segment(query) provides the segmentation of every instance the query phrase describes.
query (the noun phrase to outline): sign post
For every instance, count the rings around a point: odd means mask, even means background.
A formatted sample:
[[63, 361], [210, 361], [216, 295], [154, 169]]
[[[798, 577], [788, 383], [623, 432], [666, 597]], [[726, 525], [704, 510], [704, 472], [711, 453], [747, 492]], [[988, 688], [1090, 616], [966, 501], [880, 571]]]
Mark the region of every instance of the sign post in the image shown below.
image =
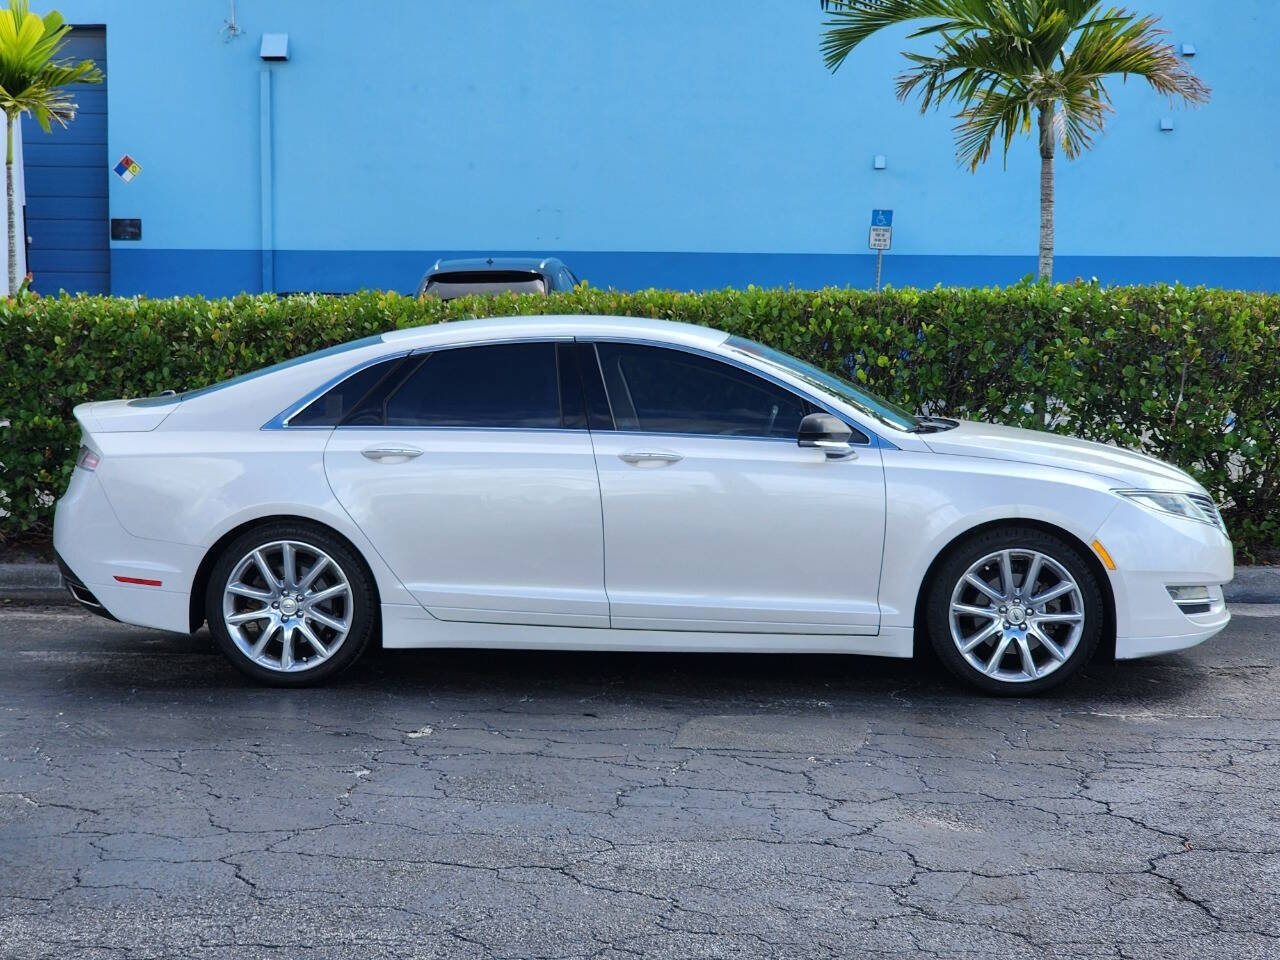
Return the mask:
[[869, 240], [869, 248], [876, 251], [876, 263], [875, 292], [880, 292], [881, 286], [884, 251], [891, 249], [893, 216], [893, 210], [873, 209]]

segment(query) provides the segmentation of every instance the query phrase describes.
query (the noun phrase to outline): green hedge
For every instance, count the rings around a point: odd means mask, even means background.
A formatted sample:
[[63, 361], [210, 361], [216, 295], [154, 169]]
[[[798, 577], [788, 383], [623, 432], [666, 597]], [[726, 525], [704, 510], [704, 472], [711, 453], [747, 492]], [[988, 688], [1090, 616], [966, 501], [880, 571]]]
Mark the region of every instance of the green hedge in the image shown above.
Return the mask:
[[1272, 555], [1280, 540], [1280, 296], [1177, 287], [1103, 288], [1083, 284], [985, 289], [891, 290], [881, 294], [832, 289], [817, 291], [746, 290], [694, 294], [654, 291], [626, 294], [585, 289], [549, 297], [504, 297], [443, 303], [374, 292], [339, 298], [243, 296], [233, 300], [50, 298], [0, 304], [0, 418], [12, 421], [0, 434], [1, 489], [9, 496], [0, 536], [11, 539], [48, 535], [54, 498], [64, 489], [78, 439], [70, 409], [79, 402], [200, 386], [324, 346], [388, 329], [479, 315], [558, 312], [644, 315], [710, 325], [761, 341], [833, 369], [844, 368], [879, 393], [930, 412], [1055, 430], [1144, 450], [1191, 470], [1223, 504], [1242, 560]]

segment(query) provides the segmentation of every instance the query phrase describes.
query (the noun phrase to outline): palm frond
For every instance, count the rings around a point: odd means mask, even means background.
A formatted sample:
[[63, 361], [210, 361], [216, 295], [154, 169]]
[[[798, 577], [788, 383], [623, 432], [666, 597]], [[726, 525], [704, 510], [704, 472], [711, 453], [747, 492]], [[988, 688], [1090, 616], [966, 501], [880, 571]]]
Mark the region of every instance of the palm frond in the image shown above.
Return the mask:
[[42, 17], [31, 13], [27, 0], [9, 0], [8, 8], [0, 8], [0, 107], [10, 120], [23, 113], [30, 113], [45, 131], [49, 131], [54, 123], [66, 126], [79, 108], [66, 88], [73, 83], [102, 83], [102, 74], [92, 61], [69, 62], [56, 59], [71, 30], [59, 13], [52, 13]]
[[885, 27], [923, 21], [909, 37], [933, 36], [934, 49], [929, 53], [906, 52], [908, 67], [895, 81], [899, 99], [918, 97], [922, 112], [949, 102], [957, 103], [957, 151], [961, 160], [975, 168], [987, 159], [998, 142], [1008, 151], [1015, 136], [1032, 131], [1034, 114], [1041, 112], [1052, 119], [1053, 140], [1071, 158], [1090, 148], [1113, 109], [1103, 80], [1109, 76], [1141, 76], [1159, 93], [1194, 104], [1205, 102], [1210, 92], [1166, 41], [1155, 17], [1137, 15], [1099, 0], [832, 0], [821, 47], [827, 67], [835, 71], [859, 43]]
[[962, 33], [972, 30], [980, 30], [989, 25], [986, 17], [988, 4], [983, 0], [838, 0], [830, 9], [821, 48], [826, 66], [833, 71], [838, 69], [853, 49], [873, 34], [884, 28], [923, 19], [937, 21], [913, 33], [912, 38], [932, 33]]
[[998, 138], [1006, 157], [1014, 137], [1031, 131], [1033, 115], [1032, 105], [1019, 89], [994, 86], [987, 90], [982, 97], [960, 111], [958, 118], [959, 122], [955, 128], [957, 159], [973, 170], [977, 170], [991, 155], [995, 143]]
[[1099, 78], [1109, 75], [1133, 75], [1142, 77], [1159, 93], [1194, 104], [1207, 102], [1210, 89], [1190, 71], [1171, 45], [1164, 41], [1165, 31], [1158, 28], [1158, 20], [1153, 17], [1134, 18], [1126, 22], [1113, 18], [1084, 25], [1077, 35], [1074, 49], [1063, 58], [1063, 73], [1069, 75], [1090, 78]]
[[1080, 91], [1067, 94], [1060, 98], [1054, 118], [1054, 132], [1057, 142], [1061, 144], [1068, 158], [1074, 159], [1091, 147], [1097, 134], [1102, 131], [1107, 117], [1113, 110], [1109, 99], [1101, 85], [1093, 84]]

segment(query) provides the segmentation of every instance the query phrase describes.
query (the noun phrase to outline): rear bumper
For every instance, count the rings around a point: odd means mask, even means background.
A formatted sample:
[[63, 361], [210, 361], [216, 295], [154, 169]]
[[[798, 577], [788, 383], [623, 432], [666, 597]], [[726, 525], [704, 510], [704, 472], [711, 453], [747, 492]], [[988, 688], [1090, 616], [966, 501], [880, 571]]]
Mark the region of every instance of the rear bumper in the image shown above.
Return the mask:
[[108, 611], [97, 597], [87, 586], [71, 569], [65, 561], [55, 550], [55, 561], [59, 569], [64, 586], [75, 601], [88, 611], [114, 621], [118, 619]]
[[203, 553], [199, 547], [133, 537], [119, 523], [96, 476], [76, 468], [66, 494], [55, 506], [54, 548], [63, 577], [73, 597], [91, 611], [131, 624], [185, 633], [191, 631], [190, 589]]

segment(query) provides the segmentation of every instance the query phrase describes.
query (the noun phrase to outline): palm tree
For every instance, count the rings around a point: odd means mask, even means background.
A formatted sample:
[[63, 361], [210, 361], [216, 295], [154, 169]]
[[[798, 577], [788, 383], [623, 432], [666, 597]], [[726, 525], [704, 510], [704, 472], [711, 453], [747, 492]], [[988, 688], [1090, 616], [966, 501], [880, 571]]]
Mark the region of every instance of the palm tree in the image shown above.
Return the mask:
[[997, 140], [1006, 159], [1015, 135], [1037, 132], [1041, 159], [1041, 207], [1039, 277], [1052, 280], [1054, 249], [1054, 158], [1058, 145], [1071, 160], [1090, 147], [1113, 109], [1103, 79], [1113, 75], [1143, 77], [1156, 92], [1194, 104], [1207, 102], [1210, 92], [1163, 39], [1158, 19], [1103, 5], [1101, 0], [823, 0], [829, 15], [821, 46], [826, 65], [834, 72], [863, 40], [884, 27], [926, 20], [909, 38], [931, 37], [935, 43], [933, 54], [903, 53], [911, 65], [896, 81], [899, 100], [918, 94], [923, 112], [950, 100], [958, 104], [956, 136], [958, 158], [974, 171], [988, 159]]
[[13, 185], [14, 135], [16, 125], [22, 113], [31, 113], [46, 133], [51, 132], [52, 122], [64, 127], [75, 118], [78, 107], [64, 87], [73, 83], [100, 83], [104, 77], [91, 60], [75, 63], [54, 60], [65, 43], [70, 29], [56, 10], [42, 17], [30, 12], [27, 0], [10, 0], [8, 9], [0, 9], [0, 106], [6, 117], [6, 147], [8, 266], [8, 289], [11, 296], [18, 291], [17, 258], [17, 218]]

